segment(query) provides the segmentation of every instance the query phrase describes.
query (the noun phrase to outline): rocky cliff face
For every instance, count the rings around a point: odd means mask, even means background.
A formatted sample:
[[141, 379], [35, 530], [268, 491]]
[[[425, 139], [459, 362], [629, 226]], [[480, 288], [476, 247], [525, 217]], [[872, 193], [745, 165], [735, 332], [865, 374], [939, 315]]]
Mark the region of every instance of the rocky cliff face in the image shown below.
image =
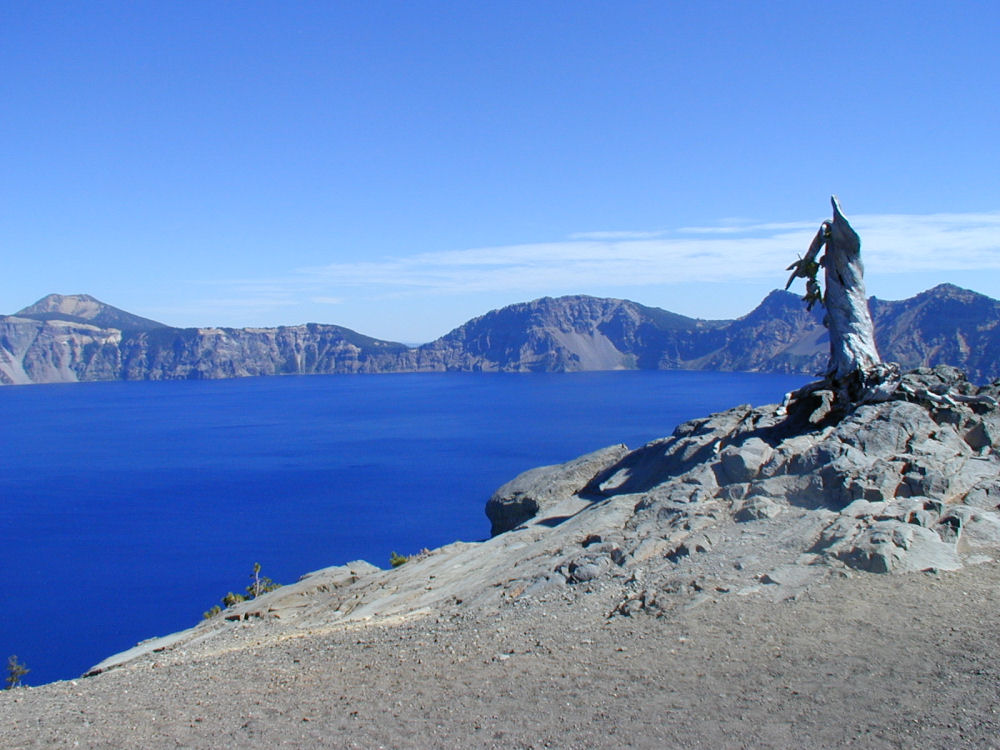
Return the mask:
[[[0, 383], [62, 382], [75, 380], [221, 378], [258, 375], [454, 371], [556, 372], [627, 369], [687, 369], [819, 373], [826, 365], [829, 342], [819, 306], [810, 313], [795, 295], [775, 290], [750, 314], [732, 321], [699, 320], [629, 301], [578, 296], [542, 299], [502, 308], [470, 321], [437, 340], [416, 348], [368, 337], [340, 326], [315, 324], [272, 328], [238, 329], [220, 328], [178, 329], [121, 311], [85, 295], [48, 297], [12, 316], [0, 317]], [[950, 285], [943, 285], [900, 302], [870, 301], [882, 357], [908, 368], [946, 363], [964, 368], [974, 382], [983, 382], [1000, 376], [1000, 302]]]
[[368, 373], [392, 371], [400, 354], [408, 350], [404, 345], [367, 338], [340, 326], [309, 324], [300, 326], [259, 329], [208, 328], [204, 329], [170, 329], [142, 332], [124, 338], [121, 344], [121, 377], [128, 380], [195, 379], [240, 377], [262, 375], [336, 373]]
[[56, 320], [38, 321], [12, 316], [0, 320], [0, 382], [10, 384], [99, 380], [149, 380], [223, 378], [283, 374], [386, 372], [397, 369], [400, 354], [408, 350], [404, 345], [368, 339], [338, 326], [309, 325], [271, 329], [181, 329], [165, 328], [130, 332]]
[[555, 299], [546, 298], [502, 308], [470, 321], [420, 350], [424, 356], [442, 361], [449, 369], [564, 372], [569, 371], [630, 369], [659, 369], [678, 366], [689, 352], [707, 346], [706, 335], [724, 326], [725, 322], [697, 320], [624, 300], [574, 296]]
[[385, 372], [400, 369], [403, 354], [410, 350], [405, 345], [374, 339], [339, 326], [312, 324], [277, 328], [243, 329], [216, 328], [180, 329], [126, 313], [85, 295], [71, 296], [52, 295], [12, 316], [0, 318], [0, 382], [8, 384], [102, 380], [150, 380], [224, 378], [260, 375], [291, 374]]
[[[733, 321], [699, 320], [624, 300], [583, 297], [545, 298], [496, 310], [467, 323], [434, 342], [404, 355], [403, 370], [558, 371], [633, 369], [678, 369], [782, 372], [815, 374], [823, 371], [829, 356], [829, 339], [819, 305], [810, 312], [795, 294], [774, 290], [752, 313]], [[985, 296], [945, 284], [901, 302], [870, 301], [882, 356], [907, 368], [951, 364], [964, 368], [973, 380], [980, 383], [1000, 376], [1000, 303]]]
[[121, 331], [113, 328], [103, 328], [87, 324], [59, 320], [41, 321], [11, 316], [0, 319], [0, 384], [16, 384], [117, 379], [119, 371]]

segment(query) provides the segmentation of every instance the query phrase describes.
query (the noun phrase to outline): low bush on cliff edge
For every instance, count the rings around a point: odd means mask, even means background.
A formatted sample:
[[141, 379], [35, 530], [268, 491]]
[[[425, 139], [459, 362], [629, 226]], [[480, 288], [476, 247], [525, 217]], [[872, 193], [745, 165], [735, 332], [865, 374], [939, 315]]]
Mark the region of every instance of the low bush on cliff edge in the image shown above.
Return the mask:
[[223, 606], [216, 605], [203, 613], [203, 618], [208, 619], [222, 612], [224, 608], [229, 608], [241, 602], [251, 600], [263, 594], [280, 588], [282, 584], [275, 582], [267, 576], [260, 576], [261, 566], [259, 562], [254, 562], [253, 571], [250, 575], [251, 584], [245, 588], [246, 594], [228, 592], [221, 600]]
[[22, 679], [30, 670], [22, 663], [18, 659], [16, 655], [11, 655], [8, 659], [7, 666], [6, 689], [8, 690], [22, 686]]
[[389, 561], [392, 568], [397, 568], [409, 561], [413, 560], [420, 559], [430, 554], [430, 552], [427, 548], [423, 548], [419, 552], [412, 555], [401, 555], [394, 551], [390, 553]]

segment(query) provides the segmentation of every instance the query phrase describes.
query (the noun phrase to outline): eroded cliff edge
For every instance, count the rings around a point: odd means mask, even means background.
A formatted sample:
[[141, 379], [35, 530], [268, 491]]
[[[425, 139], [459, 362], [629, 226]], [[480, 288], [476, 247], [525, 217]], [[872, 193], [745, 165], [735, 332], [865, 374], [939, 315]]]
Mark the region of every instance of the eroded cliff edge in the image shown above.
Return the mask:
[[480, 614], [578, 601], [599, 591], [608, 617], [659, 615], [709, 599], [745, 594], [786, 600], [832, 577], [955, 570], [968, 565], [991, 565], [1000, 548], [1000, 407], [1000, 385], [976, 387], [954, 368], [943, 366], [904, 374], [905, 390], [898, 400], [860, 406], [848, 414], [812, 425], [805, 410], [742, 406], [680, 425], [672, 435], [632, 451], [615, 445], [564, 464], [532, 470], [504, 485], [488, 503], [496, 535], [478, 544], [459, 542], [426, 553], [394, 570], [384, 571], [362, 561], [315, 572], [291, 585], [232, 608], [190, 630], [147, 642], [94, 666], [90, 675], [155, 656], [157, 663], [188, 662], [198, 654], [285, 639], [299, 633], [476, 612]]

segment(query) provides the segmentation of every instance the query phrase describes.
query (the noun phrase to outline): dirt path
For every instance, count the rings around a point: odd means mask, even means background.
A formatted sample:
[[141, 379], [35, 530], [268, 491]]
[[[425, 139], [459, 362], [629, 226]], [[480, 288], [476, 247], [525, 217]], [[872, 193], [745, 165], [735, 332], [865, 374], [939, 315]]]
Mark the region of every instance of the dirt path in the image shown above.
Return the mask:
[[623, 747], [1000, 747], [1000, 659], [998, 655], [1000, 567], [990, 563], [953, 573], [898, 576], [856, 575], [819, 586], [793, 601], [774, 604], [758, 597], [730, 595], [661, 617], [605, 618], [613, 600], [598, 591], [572, 604], [557, 597], [531, 606], [438, 614], [407, 623], [279, 636], [262, 624], [244, 626], [227, 648], [151, 656], [96, 677], [0, 694], [0, 747], [200, 748], [239, 747], [566, 748]]

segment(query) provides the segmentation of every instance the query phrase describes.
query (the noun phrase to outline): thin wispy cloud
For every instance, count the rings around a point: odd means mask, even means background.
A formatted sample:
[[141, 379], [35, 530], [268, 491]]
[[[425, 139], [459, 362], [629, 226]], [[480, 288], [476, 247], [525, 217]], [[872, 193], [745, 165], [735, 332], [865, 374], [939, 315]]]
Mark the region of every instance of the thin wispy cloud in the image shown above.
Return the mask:
[[650, 239], [660, 237], [669, 233], [664, 230], [646, 231], [637, 231], [626, 230], [622, 231], [602, 231], [580, 232], [569, 235], [569, 240], [619, 240], [642, 239]]
[[719, 235], [733, 235], [766, 232], [773, 232], [814, 230], [821, 221], [808, 222], [762, 223], [750, 223], [737, 220], [731, 220], [718, 226], [700, 227], [684, 227], [677, 230], [679, 233], [688, 234]]
[[861, 216], [854, 223], [862, 237], [867, 267], [880, 273], [893, 273], [950, 270], [972, 271], [1000, 269], [1000, 212], [973, 214], [954, 214]]
[[[360, 262], [346, 262], [299, 269], [281, 279], [235, 282], [238, 287], [267, 295], [271, 304], [280, 304], [285, 295], [306, 295], [319, 302], [334, 304], [362, 288], [370, 296], [496, 292], [518, 296], [529, 293], [711, 282], [774, 280], [775, 287], [784, 282], [784, 267], [805, 252], [820, 222], [739, 222], [734, 220], [716, 227], [687, 227], [671, 233], [662, 231], [594, 232], [575, 234], [565, 240], [425, 253]], [[860, 215], [850, 218], [862, 237], [867, 272], [884, 274], [956, 270], [1000, 270], [1000, 212], [969, 214], [897, 215]]]
[[761, 274], [755, 266], [762, 258], [785, 256], [794, 248], [807, 246], [810, 238], [808, 232], [794, 235], [739, 239], [700, 239], [670, 238], [623, 240], [572, 240], [427, 253], [372, 262], [330, 264], [321, 268], [302, 269], [303, 276], [344, 286], [368, 285], [431, 289], [438, 291], [491, 291], [604, 284], [627, 285], [718, 279]]

